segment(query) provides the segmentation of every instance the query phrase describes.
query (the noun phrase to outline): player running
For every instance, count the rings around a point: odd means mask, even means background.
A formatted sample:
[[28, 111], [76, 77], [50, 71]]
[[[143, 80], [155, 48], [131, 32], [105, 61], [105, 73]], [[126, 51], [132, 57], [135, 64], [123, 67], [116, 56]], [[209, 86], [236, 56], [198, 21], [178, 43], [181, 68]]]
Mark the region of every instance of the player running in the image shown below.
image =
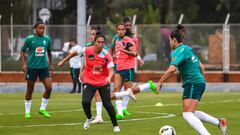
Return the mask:
[[110, 85], [111, 79], [113, 75], [113, 67], [114, 67], [110, 53], [108, 53], [108, 51], [104, 49], [103, 48], [105, 44], [105, 38], [102, 34], [97, 34], [94, 41], [94, 46], [88, 47], [71, 53], [58, 63], [58, 67], [62, 66], [68, 59], [76, 55], [79, 55], [84, 54], [85, 56], [85, 66], [81, 80], [83, 81], [82, 104], [85, 113], [87, 117], [87, 119], [85, 123], [84, 124], [84, 129], [88, 129], [90, 126], [90, 124], [93, 119], [91, 112], [91, 103], [92, 99], [96, 92], [98, 90], [102, 100], [103, 104], [109, 115], [113, 125], [114, 126], [113, 131], [116, 132], [120, 132], [120, 128], [119, 127], [115, 116], [115, 112], [111, 102], [110, 95]]
[[210, 134], [204, 126], [202, 122], [200, 121], [204, 121], [213, 124], [217, 126], [221, 129], [222, 135], [227, 135], [227, 128], [226, 119], [224, 118], [216, 119], [218, 118], [213, 117], [206, 113], [205, 112], [196, 110], [199, 104], [199, 102], [205, 89], [206, 83], [204, 77], [204, 67], [201, 63], [197, 56], [196, 56], [191, 48], [181, 42], [183, 42], [183, 35], [177, 30], [173, 30], [175, 31], [172, 31], [169, 38], [170, 42], [170, 45], [173, 50], [172, 54], [171, 55], [171, 62], [169, 67], [165, 72], [163, 76], [160, 79], [157, 85], [157, 90], [160, 90], [162, 86], [162, 83], [169, 77], [178, 69], [182, 78], [183, 82], [183, 86], [184, 90], [182, 100], [183, 98], [183, 112], [182, 114], [184, 119], [197, 131], [202, 135], [210, 135]]
[[[46, 109], [51, 93], [52, 89], [52, 80], [51, 75], [49, 72], [49, 67], [52, 72], [53, 72], [52, 60], [51, 49], [51, 41], [50, 37], [44, 35], [45, 24], [41, 21], [37, 21], [34, 26], [34, 29], [37, 31], [32, 35], [27, 36], [24, 40], [24, 44], [22, 48], [21, 53], [22, 69], [25, 74], [26, 74], [25, 78], [27, 81], [27, 91], [25, 97], [25, 118], [30, 119], [31, 117], [30, 111], [32, 102], [32, 95], [37, 77], [44, 84], [45, 90], [42, 97], [41, 105], [39, 110], [39, 114], [43, 115], [44, 117], [49, 118], [50, 116]], [[25, 53], [28, 48], [29, 53], [29, 57], [26, 65], [25, 57]], [[48, 62], [46, 57], [46, 53], [48, 55], [49, 63]]]

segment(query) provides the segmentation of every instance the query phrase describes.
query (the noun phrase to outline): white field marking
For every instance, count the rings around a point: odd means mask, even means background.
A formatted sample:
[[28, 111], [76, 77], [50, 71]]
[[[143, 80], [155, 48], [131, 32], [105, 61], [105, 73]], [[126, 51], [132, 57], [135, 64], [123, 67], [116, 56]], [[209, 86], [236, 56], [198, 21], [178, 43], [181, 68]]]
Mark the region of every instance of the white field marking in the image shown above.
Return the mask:
[[[208, 104], [221, 103], [225, 103], [236, 102], [240, 102], [240, 99], [236, 100], [226, 100], [218, 101], [204, 102], [200, 102], [200, 106], [202, 104]], [[181, 103], [175, 103], [171, 104], [163, 104], [163, 106], [157, 106], [159, 107], [163, 107], [174, 106], [178, 106], [183, 104]], [[154, 106], [155, 108], [155, 105], [145, 105], [141, 106], [133, 106], [128, 108], [138, 108], [153, 107]]]
[[[144, 112], [136, 111], [136, 113], [152, 114], [157, 115], [163, 115], [161, 116], [156, 117], [144, 118], [136, 118], [124, 120], [118, 120], [118, 122], [133, 122], [138, 121], [153, 120], [158, 119], [169, 118], [177, 116], [174, 114], [163, 113], [151, 112]], [[15, 128], [30, 127], [46, 127], [61, 126], [71, 126], [78, 125], [82, 125], [85, 123], [80, 122], [78, 123], [67, 123], [51, 124], [44, 124], [32, 125], [28, 125], [16, 126], [18, 125], [12, 126], [0, 126], [0, 128]], [[104, 121], [106, 122], [102, 122], [105, 123], [109, 123], [112, 121]]]
[[[70, 110], [66, 110], [54, 111], [47, 111], [50, 113], [61, 113], [70, 112], [74, 112], [83, 111], [83, 109], [74, 109]], [[21, 115], [25, 113], [7, 113], [5, 114], [0, 114], [0, 116], [3, 115]], [[92, 110], [94, 110], [93, 108]]]
[[[236, 102], [240, 102], [240, 99], [236, 100], [226, 100], [218, 101], [204, 102], [200, 102], [200, 104], [207, 104], [222, 103]], [[68, 112], [72, 112], [83, 111], [83, 109], [71, 109], [73, 110], [69, 110], [53, 111], [49, 111], [49, 113], [55, 113]], [[155, 107], [155, 105], [145, 105], [141, 106], [132, 106], [128, 108], [142, 108], [151, 107]], [[176, 106], [182, 105], [182, 103], [175, 103], [171, 104], [165, 104], [162, 106], [158, 106], [161, 107]], [[21, 115], [25, 113], [5, 113], [7, 114], [0, 113], [0, 116], [5, 115]], [[92, 109], [90, 110], [94, 110], [96, 109]]]

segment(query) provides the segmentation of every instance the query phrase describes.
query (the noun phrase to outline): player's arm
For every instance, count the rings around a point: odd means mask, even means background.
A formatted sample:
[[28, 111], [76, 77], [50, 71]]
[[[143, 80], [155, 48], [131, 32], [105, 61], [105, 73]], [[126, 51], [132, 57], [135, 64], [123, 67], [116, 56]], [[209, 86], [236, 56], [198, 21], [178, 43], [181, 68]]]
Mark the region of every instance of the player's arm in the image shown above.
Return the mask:
[[106, 82], [109, 83], [111, 83], [111, 80], [114, 74], [114, 70], [113, 67], [114, 69], [114, 64], [112, 60], [112, 57], [109, 55], [107, 55], [107, 60], [106, 58], [107, 64], [107, 66], [109, 74], [107, 78], [106, 77]]
[[71, 58], [77, 55], [83, 55], [83, 54], [85, 51], [85, 46], [84, 48], [79, 48], [78, 50], [74, 51], [73, 51], [70, 53], [65, 57], [64, 58], [64, 59], [59, 62], [57, 66], [59, 67], [63, 66], [64, 63]]
[[79, 80], [83, 81], [82, 80], [83, 78], [83, 74], [85, 67], [85, 63], [82, 67], [81, 69], [80, 67]]
[[127, 45], [125, 49], [122, 48], [119, 50], [127, 54], [132, 56], [137, 57], [138, 54], [137, 53], [135, 50], [135, 48], [132, 44], [128, 43], [127, 44]]
[[20, 53], [22, 65], [22, 71], [25, 72], [26, 72], [27, 68], [26, 60], [25, 59], [25, 55], [24, 51], [21, 51]]
[[78, 53], [77, 51], [74, 51], [70, 53], [65, 57], [64, 58], [64, 59], [59, 62], [57, 66], [59, 67], [63, 66], [64, 63], [71, 58], [79, 54]]
[[166, 71], [165, 71], [163, 75], [158, 82], [157, 89], [158, 90], [160, 90], [163, 82], [171, 76], [172, 76], [177, 69], [178, 68], [174, 65], [170, 65]]
[[205, 76], [205, 67], [204, 66], [200, 61], [199, 66], [200, 70], [203, 76]]
[[29, 46], [30, 40], [28, 37], [24, 39], [24, 44], [21, 49], [20, 55], [21, 57], [22, 67], [22, 71], [25, 72], [26, 72], [27, 68], [27, 66], [25, 58], [25, 52]]

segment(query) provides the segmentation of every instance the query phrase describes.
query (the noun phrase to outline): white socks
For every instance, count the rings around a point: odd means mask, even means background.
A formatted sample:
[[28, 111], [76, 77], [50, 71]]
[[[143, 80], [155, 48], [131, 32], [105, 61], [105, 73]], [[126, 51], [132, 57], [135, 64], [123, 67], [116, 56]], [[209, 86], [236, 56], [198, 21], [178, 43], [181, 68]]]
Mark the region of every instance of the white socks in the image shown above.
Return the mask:
[[210, 135], [210, 134], [206, 129], [202, 123], [199, 119], [199, 118], [195, 116], [192, 112], [183, 112], [183, 118], [196, 130], [202, 135]]
[[150, 87], [150, 84], [148, 83], [144, 83], [146, 84], [142, 84], [137, 87], [139, 87], [141, 92], [146, 91], [148, 91]]
[[123, 111], [122, 104], [122, 100], [115, 100], [116, 107], [119, 115], [123, 116]]
[[45, 110], [48, 103], [48, 99], [46, 99], [42, 97], [42, 100], [40, 110]]
[[123, 97], [122, 106], [123, 110], [127, 109], [128, 104], [129, 100], [129, 96], [125, 96]]
[[194, 115], [200, 119], [202, 121], [204, 121], [218, 126], [219, 122], [219, 120], [218, 119], [213, 117], [209, 115], [204, 112], [200, 111], [196, 111], [195, 110]]
[[97, 101], [99, 102], [96, 102], [96, 117], [101, 118], [102, 118], [102, 107], [103, 105], [101, 101]]
[[114, 93], [116, 97], [116, 99], [120, 98], [124, 96], [128, 96], [129, 95], [129, 91], [126, 91], [122, 92], [116, 92]]
[[32, 100], [25, 100], [25, 113], [30, 113], [30, 111]]

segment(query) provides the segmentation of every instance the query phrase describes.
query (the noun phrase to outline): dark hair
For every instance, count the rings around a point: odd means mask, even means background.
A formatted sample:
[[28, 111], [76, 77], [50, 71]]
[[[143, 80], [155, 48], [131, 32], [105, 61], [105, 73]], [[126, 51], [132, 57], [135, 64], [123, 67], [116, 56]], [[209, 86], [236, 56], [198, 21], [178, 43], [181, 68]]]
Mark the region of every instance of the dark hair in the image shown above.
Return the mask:
[[73, 38], [69, 40], [69, 42], [73, 42], [77, 43], [77, 40], [74, 38]]
[[38, 19], [37, 19], [36, 23], [34, 24], [33, 28], [38, 28], [36, 27], [40, 24], [45, 24], [42, 20]]
[[122, 25], [126, 28], [125, 29], [127, 28], [125, 27], [124, 23], [121, 22], [116, 25], [116, 29], [118, 29], [118, 26]]
[[103, 27], [101, 25], [97, 25], [99, 26], [96, 26], [94, 30], [96, 30], [96, 35], [94, 39], [95, 42], [99, 37], [100, 37], [104, 38], [105, 41], [105, 37], [104, 34], [102, 34]]
[[184, 35], [186, 31], [184, 26], [182, 24], [178, 24], [176, 27], [176, 31], [178, 31], [181, 35], [181, 39], [182, 37], [181, 42], [184, 42]]
[[171, 39], [175, 38], [176, 39], [178, 43], [182, 43], [182, 37], [181, 33], [177, 30], [175, 30], [171, 32], [170, 37]]
[[133, 22], [132, 21], [131, 17], [127, 16], [125, 18], [124, 16], [123, 23], [129, 22]]

